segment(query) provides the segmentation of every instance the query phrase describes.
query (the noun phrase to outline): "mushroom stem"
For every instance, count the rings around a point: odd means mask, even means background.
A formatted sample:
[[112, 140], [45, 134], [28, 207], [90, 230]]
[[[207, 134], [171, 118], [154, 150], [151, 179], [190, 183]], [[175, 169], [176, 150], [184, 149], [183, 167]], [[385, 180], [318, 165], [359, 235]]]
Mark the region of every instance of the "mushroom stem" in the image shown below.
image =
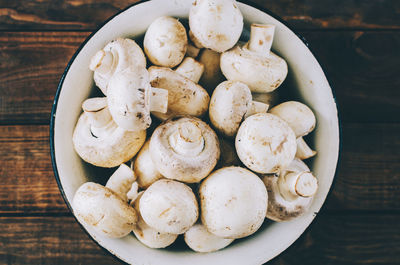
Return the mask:
[[250, 39], [247, 45], [249, 50], [260, 54], [267, 55], [268, 57], [273, 41], [274, 33], [275, 29], [275, 25], [267, 24], [252, 24], [251, 27]]
[[297, 145], [297, 149], [296, 154], [295, 156], [302, 160], [307, 159], [316, 155], [317, 152], [311, 149], [304, 140], [303, 137], [298, 137], [296, 140]]
[[251, 101], [251, 102], [247, 111], [245, 114], [244, 118], [246, 118], [257, 113], [265, 113], [268, 111], [269, 105], [264, 103], [255, 101]]
[[152, 87], [150, 89], [150, 111], [156, 111], [162, 113], [166, 113], [168, 108], [168, 90], [160, 88], [156, 88]]
[[187, 122], [180, 125], [178, 129], [174, 133], [169, 136], [169, 143], [173, 150], [177, 153], [183, 155], [192, 157], [197, 155], [203, 150], [204, 146], [204, 139], [201, 130], [195, 123], [191, 122]]
[[298, 196], [305, 197], [309, 197], [313, 196], [316, 192], [318, 187], [318, 183], [317, 179], [313, 176], [311, 172], [307, 171], [301, 172], [295, 172], [284, 175], [279, 177], [278, 184], [280, 192], [285, 199], [290, 200], [295, 198]]
[[104, 127], [111, 121], [112, 121], [112, 118], [107, 106], [107, 98], [105, 97], [98, 97], [96, 98], [91, 98], [84, 101], [82, 105], [82, 108], [90, 121], [91, 127], [99, 128]]
[[180, 65], [175, 71], [176, 72], [185, 77], [189, 79], [195, 83], [198, 83], [204, 70], [204, 65], [190, 57], [186, 57]]
[[112, 190], [120, 196], [124, 201], [128, 201], [128, 195], [127, 197], [128, 192], [132, 189], [132, 185], [136, 179], [136, 177], [132, 169], [125, 164], [121, 164], [117, 170], [113, 173], [107, 182], [105, 186], [106, 187]]
[[112, 67], [114, 59], [114, 57], [112, 53], [108, 51], [100, 50], [91, 58], [89, 69], [93, 71], [97, 70], [96, 71], [102, 74], [109, 72]]

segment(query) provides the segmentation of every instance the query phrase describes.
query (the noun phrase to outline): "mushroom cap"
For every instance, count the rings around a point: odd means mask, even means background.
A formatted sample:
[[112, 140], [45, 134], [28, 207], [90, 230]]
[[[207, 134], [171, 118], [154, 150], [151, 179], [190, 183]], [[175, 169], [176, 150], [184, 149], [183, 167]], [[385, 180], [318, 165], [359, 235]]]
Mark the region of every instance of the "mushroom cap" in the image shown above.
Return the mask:
[[107, 182], [105, 186], [106, 187], [110, 189], [120, 196], [124, 201], [128, 201], [128, 193], [132, 190], [132, 186], [136, 179], [136, 177], [134, 173], [131, 168], [126, 165], [127, 164], [122, 163], [118, 168], [110, 177]]
[[268, 210], [266, 214], [267, 218], [277, 222], [284, 221], [288, 221], [293, 219], [301, 215], [307, 211], [312, 203], [313, 197], [309, 197], [295, 196], [292, 200], [288, 200], [283, 197], [279, 189], [278, 185], [278, 181], [281, 176], [277, 177], [273, 175], [264, 175], [262, 178], [268, 192]]
[[150, 108], [150, 85], [148, 71], [144, 68], [128, 68], [124, 70], [114, 74], [112, 78], [110, 79], [108, 87], [107, 98], [109, 110], [116, 124], [120, 127], [126, 130], [133, 131], [145, 130], [151, 125]]
[[[158, 170], [164, 177], [190, 183], [198, 182], [209, 174], [215, 166], [220, 156], [220, 150], [218, 138], [214, 131], [204, 122], [199, 119], [192, 117], [175, 117], [165, 122], [155, 129], [150, 141], [150, 151], [152, 160]], [[188, 141], [180, 144], [179, 137], [183, 137], [182, 141]], [[190, 146], [186, 147], [185, 144]]]
[[296, 137], [304, 136], [311, 132], [315, 127], [316, 123], [316, 119], [314, 114], [310, 108], [306, 105], [302, 103], [295, 101], [289, 101], [282, 103], [269, 110], [269, 112], [277, 116], [286, 121], [296, 134]]
[[210, 120], [214, 127], [223, 134], [229, 137], [233, 137], [236, 133], [252, 101], [252, 97], [250, 89], [244, 83], [233, 81], [224, 81], [215, 88], [210, 101], [209, 112]]
[[269, 56], [265, 55], [265, 56], [251, 51], [246, 48], [242, 48], [237, 46], [221, 55], [220, 63], [221, 71], [228, 80], [239, 81], [244, 83], [249, 86], [250, 90], [253, 92], [257, 92], [262, 93], [271, 92], [281, 85], [281, 84], [285, 79], [288, 73], [288, 69], [286, 61], [272, 52], [270, 52]]
[[172, 244], [176, 240], [177, 236], [176, 234], [164, 233], [159, 232], [154, 229], [146, 224], [140, 214], [140, 199], [144, 192], [145, 191], [141, 191], [138, 196], [134, 203], [134, 208], [138, 214], [138, 220], [135, 227], [133, 228], [133, 232], [138, 240], [145, 245], [151, 248], [164, 248]]
[[189, 23], [190, 29], [197, 40], [202, 46], [206, 47], [218, 52], [223, 52], [233, 47], [238, 41], [243, 29], [243, 17], [234, 0], [219, 0], [215, 1], [207, 0], [196, 0], [191, 7], [189, 15]]
[[137, 181], [140, 187], [145, 189], [149, 187], [153, 183], [163, 177], [153, 162], [151, 156], [149, 148], [150, 144], [150, 140], [147, 140], [139, 152], [134, 163], [134, 171], [137, 177]]
[[235, 143], [237, 153], [241, 161], [250, 169], [258, 173], [274, 173], [285, 167], [291, 163], [295, 156], [297, 146], [294, 132], [285, 121], [272, 114], [266, 113], [258, 113], [247, 118], [241, 125], [236, 136]]
[[99, 233], [105, 236], [116, 238], [124, 237], [132, 231], [137, 221], [136, 211], [124, 201], [114, 192], [110, 189], [98, 184], [91, 182], [87, 182], [79, 187], [74, 196], [72, 204], [73, 211], [78, 220], [94, 228]]
[[[94, 55], [92, 59], [90, 67], [94, 72], [94, 80], [96, 84], [106, 96], [107, 95], [108, 83], [111, 77], [116, 73], [129, 67], [135, 67], [146, 68], [146, 59], [144, 54], [142, 50], [138, 44], [133, 40], [125, 38], [119, 38], [110, 42], [99, 52]], [[99, 71], [98, 68], [103, 58], [97, 58], [101, 56], [108, 52], [112, 54], [112, 61], [106, 71]]]
[[249, 170], [239, 167], [227, 167], [218, 170], [209, 175], [200, 186], [199, 192], [201, 207], [201, 219], [208, 231], [217, 236], [227, 238], [241, 238], [252, 234], [257, 231], [262, 224], [264, 220], [267, 209], [267, 203], [268, 197], [266, 189], [260, 178]]
[[145, 35], [143, 44], [146, 55], [153, 64], [172, 68], [180, 63], [183, 59], [187, 49], [188, 41], [185, 27], [176, 19], [168, 16], [163, 16], [154, 20], [148, 28]]
[[153, 66], [148, 69], [150, 77], [151, 86], [168, 90], [168, 109], [166, 113], [152, 112], [157, 118], [164, 120], [177, 115], [189, 115], [199, 117], [205, 114], [208, 108], [210, 98], [206, 90], [199, 85], [194, 83], [189, 79], [179, 74], [168, 68]]
[[97, 136], [92, 133], [90, 121], [86, 113], [82, 113], [75, 127], [73, 135], [73, 141], [74, 147], [79, 156], [85, 161], [96, 166], [109, 168], [117, 166], [130, 160], [139, 150], [145, 141], [146, 135], [146, 131], [127, 131], [119, 127], [112, 121], [105, 127], [101, 128], [102, 134]]
[[193, 250], [197, 252], [211, 252], [219, 250], [226, 247], [234, 241], [234, 239], [222, 238], [208, 232], [205, 226], [201, 223], [197, 223], [190, 228], [184, 235], [184, 239], [187, 245]]
[[173, 180], [161, 179], [152, 184], [144, 193], [140, 199], [140, 213], [145, 223], [157, 231], [165, 233], [178, 234], [183, 234], [195, 223], [198, 218], [199, 212], [198, 206], [195, 195], [187, 185]]

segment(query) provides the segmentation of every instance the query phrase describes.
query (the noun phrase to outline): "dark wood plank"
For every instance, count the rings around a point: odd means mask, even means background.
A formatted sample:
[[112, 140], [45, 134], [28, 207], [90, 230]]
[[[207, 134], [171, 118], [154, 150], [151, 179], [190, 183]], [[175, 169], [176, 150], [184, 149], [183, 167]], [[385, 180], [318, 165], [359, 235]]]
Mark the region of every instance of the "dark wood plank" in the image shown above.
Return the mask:
[[37, 123], [48, 123], [50, 115], [52, 104], [59, 80], [68, 62], [79, 45], [90, 34], [86, 32], [77, 33], [73, 32], [60, 32], [56, 33], [50, 32], [22, 32], [20, 33], [0, 33], [0, 124]]
[[[397, 72], [400, 67], [400, 54], [398, 50], [400, 43], [400, 32], [360, 32], [302, 32], [309, 41], [322, 66], [326, 69], [326, 73], [336, 93], [342, 120], [346, 122], [400, 122], [400, 104], [399, 100], [400, 96], [400, 76]], [[58, 82], [68, 61], [80, 44], [90, 33], [87, 32], [3, 32], [0, 35], [0, 84], [0, 124], [17, 124], [48, 123], [52, 104]]]
[[[326, 212], [339, 210], [400, 211], [400, 144], [400, 124], [345, 124], [343, 128], [343, 144], [342, 161], [340, 165], [333, 189], [324, 208]], [[0, 126], [0, 157], [1, 165], [0, 174], [2, 181], [0, 188], [0, 214], [35, 214], [64, 213], [69, 212], [62, 199], [54, 178], [49, 153], [48, 126]]]
[[337, 101], [342, 120], [346, 122], [352, 121], [353, 122], [400, 122], [400, 91], [398, 88], [400, 85], [400, 75], [397, 73], [400, 68], [400, 52], [397, 50], [400, 45], [400, 32], [371, 32], [355, 31], [353, 32], [300, 32], [308, 41], [314, 53], [325, 71], [328, 78], [336, 94]]
[[[319, 215], [309, 229], [288, 249], [268, 264], [290, 265], [303, 264], [389, 264], [396, 264], [400, 258], [400, 228], [398, 224], [398, 215]], [[87, 236], [72, 217], [68, 216], [58, 217], [0, 217], [0, 264], [118, 264], [122, 263], [108, 255]]]
[[0, 235], [0, 264], [64, 264], [96, 264], [100, 265], [113, 264], [122, 264], [93, 242], [80, 227], [71, 215], [66, 217], [1, 217], [0, 220], [2, 235]]
[[[323, 1], [313, 0], [300, 1], [294, 0], [272, 1], [255, 0], [251, 1], [270, 10], [285, 20], [294, 27], [312, 29], [329, 28], [396, 29], [400, 28], [399, 14], [400, 2], [395, 0], [376, 0], [372, 1], [354, 0], [327, 0]], [[111, 1], [107, 0], [95, 1], [84, 0], [66, 1], [37, 0], [33, 1], [22, 1], [0, 0], [0, 30], [29, 30], [79, 29], [92, 30], [98, 27], [108, 18], [131, 4], [138, 2], [138, 0], [123, 0]]]
[[52, 170], [49, 148], [49, 131], [48, 126], [0, 126], [0, 162], [1, 160], [0, 174], [2, 183], [0, 187], [0, 213], [23, 213], [25, 214], [49, 212], [67, 212], [68, 210], [62, 198], [56, 183]]
[[268, 264], [275, 265], [287, 265], [320, 264], [329, 265], [344, 264], [348, 265], [363, 264], [398, 264], [400, 260], [400, 227], [398, 224], [398, 215], [377, 215], [373, 214], [359, 215], [351, 215], [322, 215], [317, 217], [309, 228], [292, 246]]

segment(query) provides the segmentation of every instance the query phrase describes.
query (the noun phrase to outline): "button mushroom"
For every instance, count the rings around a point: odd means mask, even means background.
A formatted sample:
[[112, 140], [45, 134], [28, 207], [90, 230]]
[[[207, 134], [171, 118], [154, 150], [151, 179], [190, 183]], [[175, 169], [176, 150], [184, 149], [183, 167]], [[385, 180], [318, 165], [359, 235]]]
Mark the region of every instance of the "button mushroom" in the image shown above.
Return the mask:
[[111, 175], [107, 182], [105, 186], [106, 187], [112, 190], [120, 196], [124, 201], [128, 201], [128, 199], [134, 199], [132, 198], [128, 198], [128, 194], [131, 190], [132, 188], [132, 184], [136, 181], [136, 177], [133, 171], [125, 164], [121, 164], [117, 170]]
[[317, 190], [318, 186], [318, 181], [312, 174], [304, 164], [299, 164], [302, 160], [298, 160], [293, 163], [280, 174], [279, 177], [271, 175], [263, 175], [263, 181], [266, 186], [268, 193], [268, 210], [266, 216], [268, 218], [275, 221], [288, 221], [301, 215], [307, 211], [312, 203], [313, 197]]
[[137, 221], [136, 211], [118, 196], [114, 191], [99, 184], [88, 182], [79, 187], [74, 196], [72, 204], [73, 212], [79, 221], [93, 228], [97, 232], [105, 236], [116, 238], [124, 237], [132, 231]]
[[115, 74], [110, 80], [108, 86], [108, 93], [107, 95], [109, 110], [116, 124], [123, 129], [131, 131], [144, 130], [150, 126], [151, 122], [150, 111], [157, 111], [163, 113], [167, 112], [168, 98], [168, 91], [164, 89], [154, 88], [150, 86], [149, 76], [148, 71], [144, 68], [128, 68]]
[[210, 98], [206, 91], [201, 86], [195, 83], [200, 79], [200, 77], [203, 71], [203, 65], [197, 62], [192, 57], [186, 57], [180, 66], [174, 71], [168, 68], [153, 66], [148, 69], [150, 77], [151, 86], [168, 90], [168, 109], [166, 113], [156, 112], [152, 112], [153, 115], [162, 120], [164, 120], [177, 115], [188, 115], [200, 117], [207, 111]]
[[82, 105], [84, 112], [79, 118], [73, 133], [73, 141], [74, 147], [79, 156], [85, 161], [91, 164], [101, 167], [115, 167], [131, 159], [139, 150], [145, 141], [146, 135], [146, 131], [127, 131], [119, 127], [113, 120], [108, 110], [106, 98], [92, 98], [86, 100]]
[[152, 136], [150, 142], [150, 149], [151, 157], [158, 170], [164, 177], [190, 183], [198, 182], [209, 174], [215, 166], [220, 156], [220, 150], [218, 138], [214, 131], [205, 123], [199, 119], [192, 117], [181, 117], [169, 120], [157, 127]]
[[196, 40], [203, 46], [218, 52], [223, 52], [234, 46], [239, 39], [243, 28], [243, 17], [234, 0], [196, 0], [191, 7], [189, 15], [189, 26]]
[[191, 189], [186, 184], [171, 180], [163, 179], [155, 182], [147, 189], [145, 191], [140, 199], [140, 206], [139, 204], [140, 213], [145, 223], [157, 231], [165, 233], [178, 234], [183, 234], [195, 223], [199, 216], [198, 205], [195, 196]]
[[169, 233], [164, 233], [157, 231], [151, 227], [147, 225], [140, 214], [140, 200], [144, 192], [145, 191], [141, 191], [138, 196], [134, 203], [134, 208], [138, 214], [138, 220], [135, 227], [133, 228], [133, 232], [138, 240], [145, 245], [151, 248], [164, 248], [172, 244], [176, 239], [178, 235]]
[[138, 154], [134, 163], [134, 171], [137, 177], [138, 186], [144, 189], [148, 188], [151, 184], [160, 179], [164, 177], [161, 174], [157, 169], [151, 158], [150, 149], [149, 151], [150, 140], [148, 140], [143, 146]]
[[251, 24], [251, 34], [249, 42], [243, 47], [238, 46], [222, 54], [221, 57], [220, 65], [223, 75], [229, 80], [239, 81], [247, 84], [252, 92], [258, 92], [262, 93], [271, 92], [281, 85], [287, 75], [288, 69], [286, 61], [269, 50], [271, 46], [274, 32], [274, 26], [269, 25]]
[[199, 189], [199, 193], [201, 208], [201, 220], [209, 232], [219, 237], [228, 238], [241, 238], [252, 234], [257, 231], [263, 222], [267, 211], [268, 195], [264, 184], [258, 176], [246, 169], [239, 167], [227, 167], [215, 171], [203, 181]]
[[225, 136], [232, 137], [236, 134], [241, 122], [242, 122], [243, 118], [258, 113], [266, 113], [268, 109], [268, 105], [260, 102], [252, 101], [252, 96], [249, 87], [241, 82], [231, 81], [224, 81], [215, 88], [210, 101], [209, 112], [210, 120], [214, 127]]
[[295, 156], [296, 150], [296, 140], [294, 132], [285, 121], [274, 115], [267, 113], [258, 113], [247, 118], [240, 126], [236, 136], [235, 143], [237, 153], [241, 161], [250, 169], [259, 173], [274, 173], [287, 166], [288, 166]]
[[234, 241], [234, 239], [222, 238], [208, 232], [205, 226], [200, 223], [197, 223], [190, 228], [184, 235], [184, 239], [187, 245], [193, 250], [197, 252], [211, 252], [219, 250], [226, 247]]
[[148, 58], [153, 64], [172, 68], [179, 64], [183, 59], [187, 49], [188, 42], [185, 28], [177, 19], [166, 16], [162, 16], [153, 21], [146, 31], [143, 44], [145, 52]]
[[316, 119], [314, 114], [310, 108], [306, 105], [300, 102], [294, 101], [287, 101], [276, 106], [269, 111], [271, 113], [277, 116], [286, 121], [296, 134], [297, 140], [297, 151], [296, 156], [302, 159], [306, 159], [315, 155], [317, 153], [311, 149], [306, 143], [302, 137], [308, 134], [314, 130], [316, 123]]
[[204, 65], [204, 71], [199, 82], [199, 84], [203, 86], [211, 95], [216, 86], [225, 80], [225, 78], [222, 73], [220, 67], [220, 53], [214, 51], [209, 49], [203, 49], [199, 57], [198, 61]]
[[146, 59], [142, 50], [133, 40], [129, 39], [117, 38], [119, 39], [114, 40], [109, 43], [101, 50], [96, 53], [91, 59], [89, 68], [94, 72], [94, 80], [96, 84], [101, 90], [106, 96], [107, 94], [108, 82], [112, 76], [116, 73], [129, 67], [133, 67], [146, 68]]

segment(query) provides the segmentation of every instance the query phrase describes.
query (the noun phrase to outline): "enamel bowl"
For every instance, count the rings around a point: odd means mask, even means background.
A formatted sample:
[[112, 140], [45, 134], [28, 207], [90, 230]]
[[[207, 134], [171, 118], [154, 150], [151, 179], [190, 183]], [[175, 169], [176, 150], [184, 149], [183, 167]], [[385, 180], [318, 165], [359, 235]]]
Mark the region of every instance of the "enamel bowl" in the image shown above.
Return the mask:
[[[308, 227], [323, 204], [333, 181], [339, 153], [339, 125], [336, 105], [332, 90], [318, 62], [306, 45], [299, 37], [279, 20], [275, 18], [267, 11], [262, 11], [247, 4], [237, 3], [245, 19], [245, 28], [249, 28], [251, 22], [276, 24], [274, 44], [272, 49], [288, 61], [289, 71], [286, 87], [295, 87], [298, 99], [312, 108], [317, 118], [317, 126], [314, 132], [311, 144], [318, 153], [311, 163], [312, 171], [319, 181], [319, 188], [310, 210], [304, 215], [292, 221], [280, 223], [266, 221], [259, 231], [250, 237], [236, 241], [225, 249], [212, 253], [201, 254], [182, 247], [170, 247], [166, 249], [150, 249], [140, 243], [132, 234], [122, 239], [110, 239], [99, 235], [88, 227], [83, 226], [91, 238], [101, 246], [123, 261], [132, 264], [221, 264], [227, 261], [230, 265], [239, 264], [261, 264], [273, 258], [290, 246]], [[187, 18], [193, 0], [177, 0], [171, 1], [153, 0], [133, 5], [116, 15], [89, 37], [85, 41], [71, 59], [60, 81], [53, 105], [51, 121], [51, 153], [54, 171], [60, 190], [66, 203], [71, 210], [71, 203], [75, 192], [82, 183], [96, 179], [95, 175], [97, 171], [85, 164], [74, 151], [72, 141], [73, 130], [81, 111], [81, 103], [94, 92], [93, 73], [88, 68], [91, 57], [108, 42], [118, 37], [135, 37], [142, 36], [152, 21], [161, 16], [167, 15], [179, 18]]]

